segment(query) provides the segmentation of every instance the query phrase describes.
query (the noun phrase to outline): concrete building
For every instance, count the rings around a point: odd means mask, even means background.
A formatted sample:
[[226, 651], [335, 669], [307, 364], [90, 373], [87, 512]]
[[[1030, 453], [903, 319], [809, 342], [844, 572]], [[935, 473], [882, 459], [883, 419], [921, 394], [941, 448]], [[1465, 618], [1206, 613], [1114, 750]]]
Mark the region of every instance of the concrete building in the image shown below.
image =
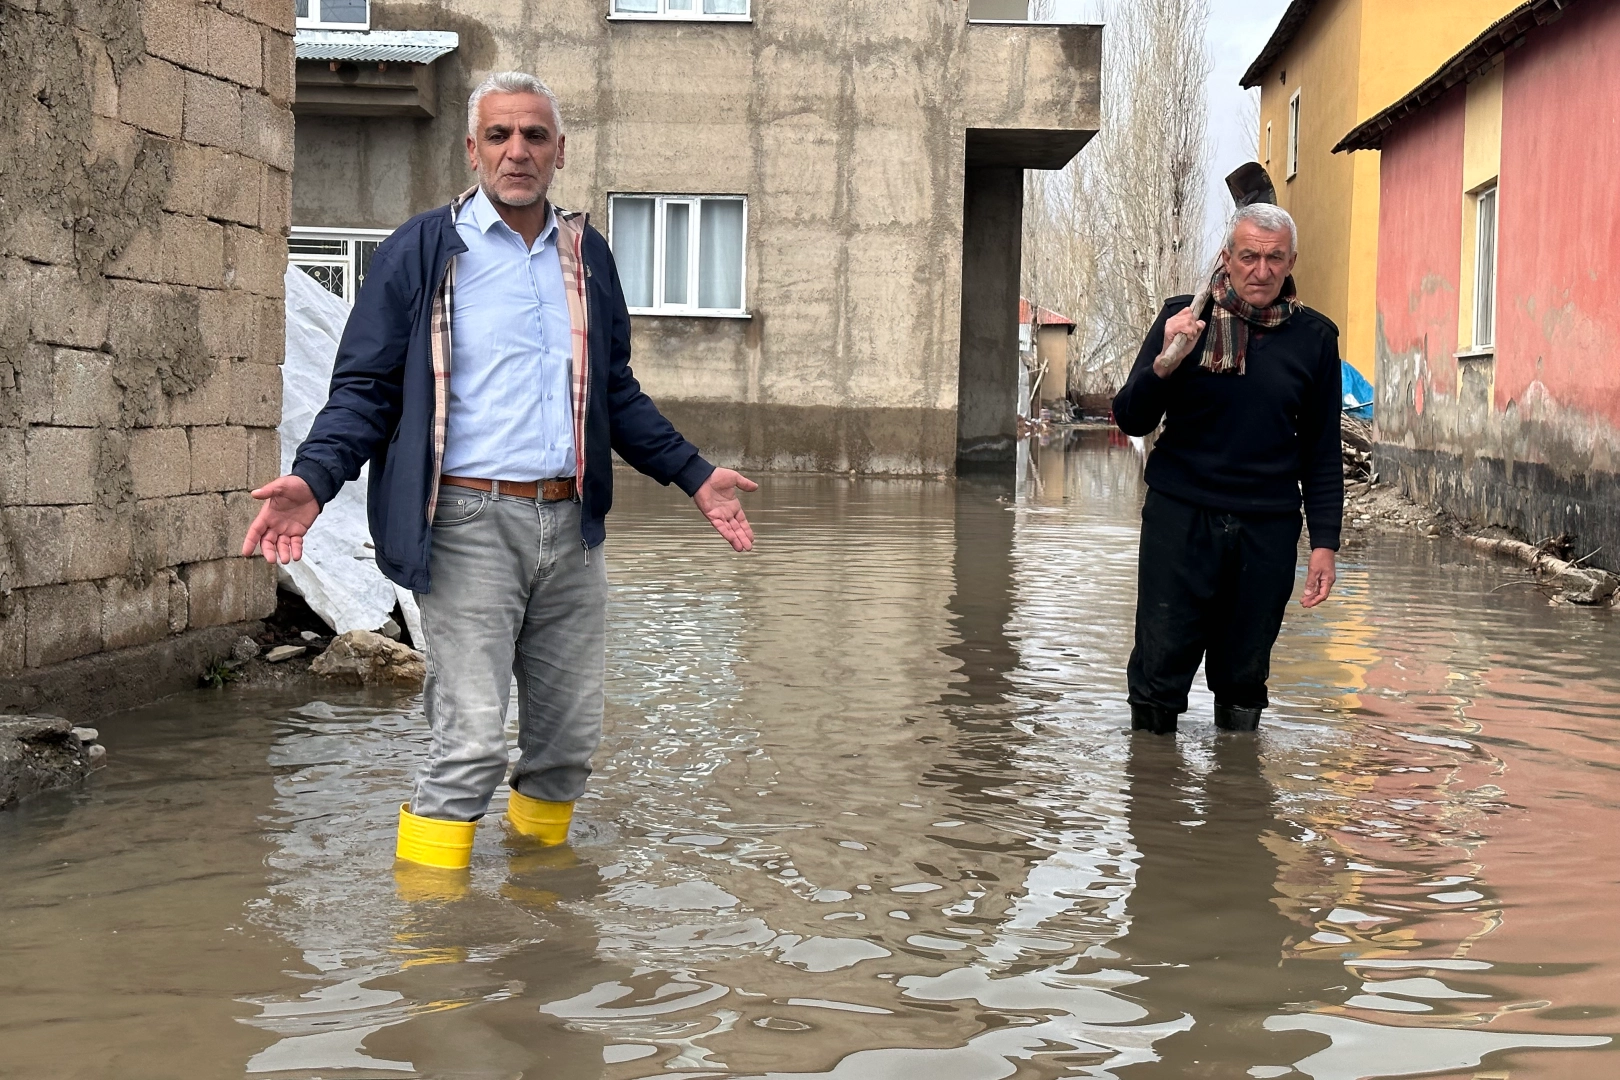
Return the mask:
[[559, 92], [568, 140], [566, 162], [553, 193], [558, 204], [587, 211], [612, 242], [632, 309], [635, 369], [643, 385], [685, 433], [717, 459], [751, 468], [922, 475], [951, 473], [958, 459], [1011, 463], [1014, 458], [1019, 250], [1024, 168], [1061, 168], [1098, 127], [1100, 28], [997, 20], [1028, 13], [1025, 5], [857, 0], [836, 7], [785, 0], [556, 0], [538, 22], [530, 9], [489, 0], [441, 0], [412, 4], [344, 2], [352, 29], [322, 17], [322, 0], [307, 0], [299, 50], [293, 258], [332, 279], [362, 276], [367, 247], [413, 214], [448, 201], [472, 183], [463, 148], [465, 100], [475, 82], [492, 69], [529, 69]]
[[1258, 157], [1276, 183], [1279, 203], [1297, 219], [1304, 256], [1295, 275], [1302, 299], [1331, 318], [1341, 330], [1341, 355], [1367, 377], [1373, 377], [1375, 344], [1374, 307], [1379, 211], [1378, 155], [1334, 156], [1331, 148], [1348, 131], [1407, 93], [1446, 59], [1516, 4], [1509, 0], [1292, 0], [1267, 44], [1240, 81], [1243, 87], [1261, 89]]
[[187, 685], [241, 633], [235, 624], [267, 615], [275, 605], [275, 572], [265, 564], [234, 557], [255, 507], [247, 490], [278, 474], [285, 240], [291, 194], [293, 61], [291, 5], [265, 0], [101, 0], [91, 3], [7, 5], [0, 42], [0, 167], [6, 178], [0, 222], [0, 556], [0, 712], [48, 704], [70, 715], [85, 700], [108, 706]]
[[1620, 272], [1620, 84], [1611, 56], [1620, 43], [1620, 7], [1590, 0], [1533, 0], [1521, 4], [1452, 57], [1414, 90], [1349, 133], [1338, 146], [1345, 151], [1382, 151], [1378, 281], [1375, 457], [1381, 473], [1413, 496], [1475, 521], [1510, 526], [1533, 540], [1565, 533], [1600, 566], [1620, 567], [1620, 370], [1613, 354], [1620, 316], [1613, 284]]

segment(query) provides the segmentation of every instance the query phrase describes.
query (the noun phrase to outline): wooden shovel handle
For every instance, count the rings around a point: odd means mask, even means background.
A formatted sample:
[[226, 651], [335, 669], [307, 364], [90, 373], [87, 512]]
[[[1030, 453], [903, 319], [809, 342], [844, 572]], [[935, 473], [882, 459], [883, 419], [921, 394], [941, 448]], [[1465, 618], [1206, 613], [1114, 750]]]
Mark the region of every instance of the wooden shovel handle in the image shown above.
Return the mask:
[[[1165, 346], [1158, 359], [1158, 364], [1174, 367], [1189, 353], [1196, 341], [1196, 337], [1178, 333]], [[1189, 309], [1196, 313], [1201, 311], [1209, 299], [1210, 289], [1208, 281], [1195, 295]]]

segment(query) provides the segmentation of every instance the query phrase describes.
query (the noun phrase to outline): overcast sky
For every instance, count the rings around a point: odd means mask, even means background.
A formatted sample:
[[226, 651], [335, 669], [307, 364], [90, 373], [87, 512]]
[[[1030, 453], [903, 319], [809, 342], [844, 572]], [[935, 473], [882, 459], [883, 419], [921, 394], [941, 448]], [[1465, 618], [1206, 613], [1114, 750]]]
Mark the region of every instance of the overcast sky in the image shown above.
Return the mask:
[[[1207, 39], [1212, 63], [1208, 92], [1209, 114], [1208, 130], [1213, 151], [1208, 166], [1209, 189], [1206, 198], [1206, 226], [1212, 237], [1219, 232], [1231, 208], [1223, 177], [1243, 162], [1254, 158], [1256, 148], [1251, 135], [1242, 128], [1247, 97], [1251, 92], [1240, 89], [1237, 81], [1262, 49], [1290, 0], [1211, 0], [1211, 16]], [[1108, 0], [1056, 0], [1056, 21], [1092, 22], [1104, 21]]]
[[1212, 62], [1209, 90], [1209, 131], [1214, 151], [1209, 166], [1210, 192], [1206, 199], [1206, 220], [1212, 233], [1219, 230], [1231, 208], [1223, 177], [1245, 161], [1254, 160], [1256, 149], [1252, 134], [1242, 129], [1246, 98], [1254, 92], [1240, 89], [1238, 81], [1263, 47], [1288, 5], [1288, 0], [1211, 0], [1212, 14], [1207, 38]]

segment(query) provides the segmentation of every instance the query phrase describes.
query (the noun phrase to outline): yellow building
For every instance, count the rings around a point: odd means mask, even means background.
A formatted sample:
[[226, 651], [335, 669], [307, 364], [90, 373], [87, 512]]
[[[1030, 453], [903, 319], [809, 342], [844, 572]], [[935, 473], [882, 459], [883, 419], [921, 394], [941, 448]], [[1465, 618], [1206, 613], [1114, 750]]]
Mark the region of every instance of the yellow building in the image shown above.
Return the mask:
[[1333, 155], [1332, 148], [1347, 132], [1406, 94], [1494, 22], [1518, 5], [1519, 0], [1292, 0], [1264, 49], [1243, 77], [1241, 86], [1262, 88], [1258, 156], [1276, 182], [1279, 203], [1292, 213], [1299, 226], [1302, 255], [1295, 277], [1303, 301], [1332, 318], [1341, 329], [1341, 355], [1370, 379], [1374, 373], [1376, 268], [1379, 215], [1379, 162], [1375, 152]]

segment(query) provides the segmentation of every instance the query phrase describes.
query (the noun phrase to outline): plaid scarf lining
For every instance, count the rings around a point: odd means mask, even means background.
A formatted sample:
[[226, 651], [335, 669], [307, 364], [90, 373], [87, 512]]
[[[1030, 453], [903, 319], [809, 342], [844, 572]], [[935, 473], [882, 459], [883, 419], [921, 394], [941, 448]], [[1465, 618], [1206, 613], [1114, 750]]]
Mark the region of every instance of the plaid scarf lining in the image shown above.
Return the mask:
[[1292, 276], [1286, 278], [1277, 300], [1265, 307], [1257, 308], [1243, 300], [1232, 286], [1228, 272], [1223, 268], [1212, 277], [1210, 292], [1213, 308], [1201, 366], [1212, 372], [1244, 374], [1246, 370], [1246, 355], [1251, 325], [1263, 329], [1275, 329], [1285, 324], [1300, 306]]

